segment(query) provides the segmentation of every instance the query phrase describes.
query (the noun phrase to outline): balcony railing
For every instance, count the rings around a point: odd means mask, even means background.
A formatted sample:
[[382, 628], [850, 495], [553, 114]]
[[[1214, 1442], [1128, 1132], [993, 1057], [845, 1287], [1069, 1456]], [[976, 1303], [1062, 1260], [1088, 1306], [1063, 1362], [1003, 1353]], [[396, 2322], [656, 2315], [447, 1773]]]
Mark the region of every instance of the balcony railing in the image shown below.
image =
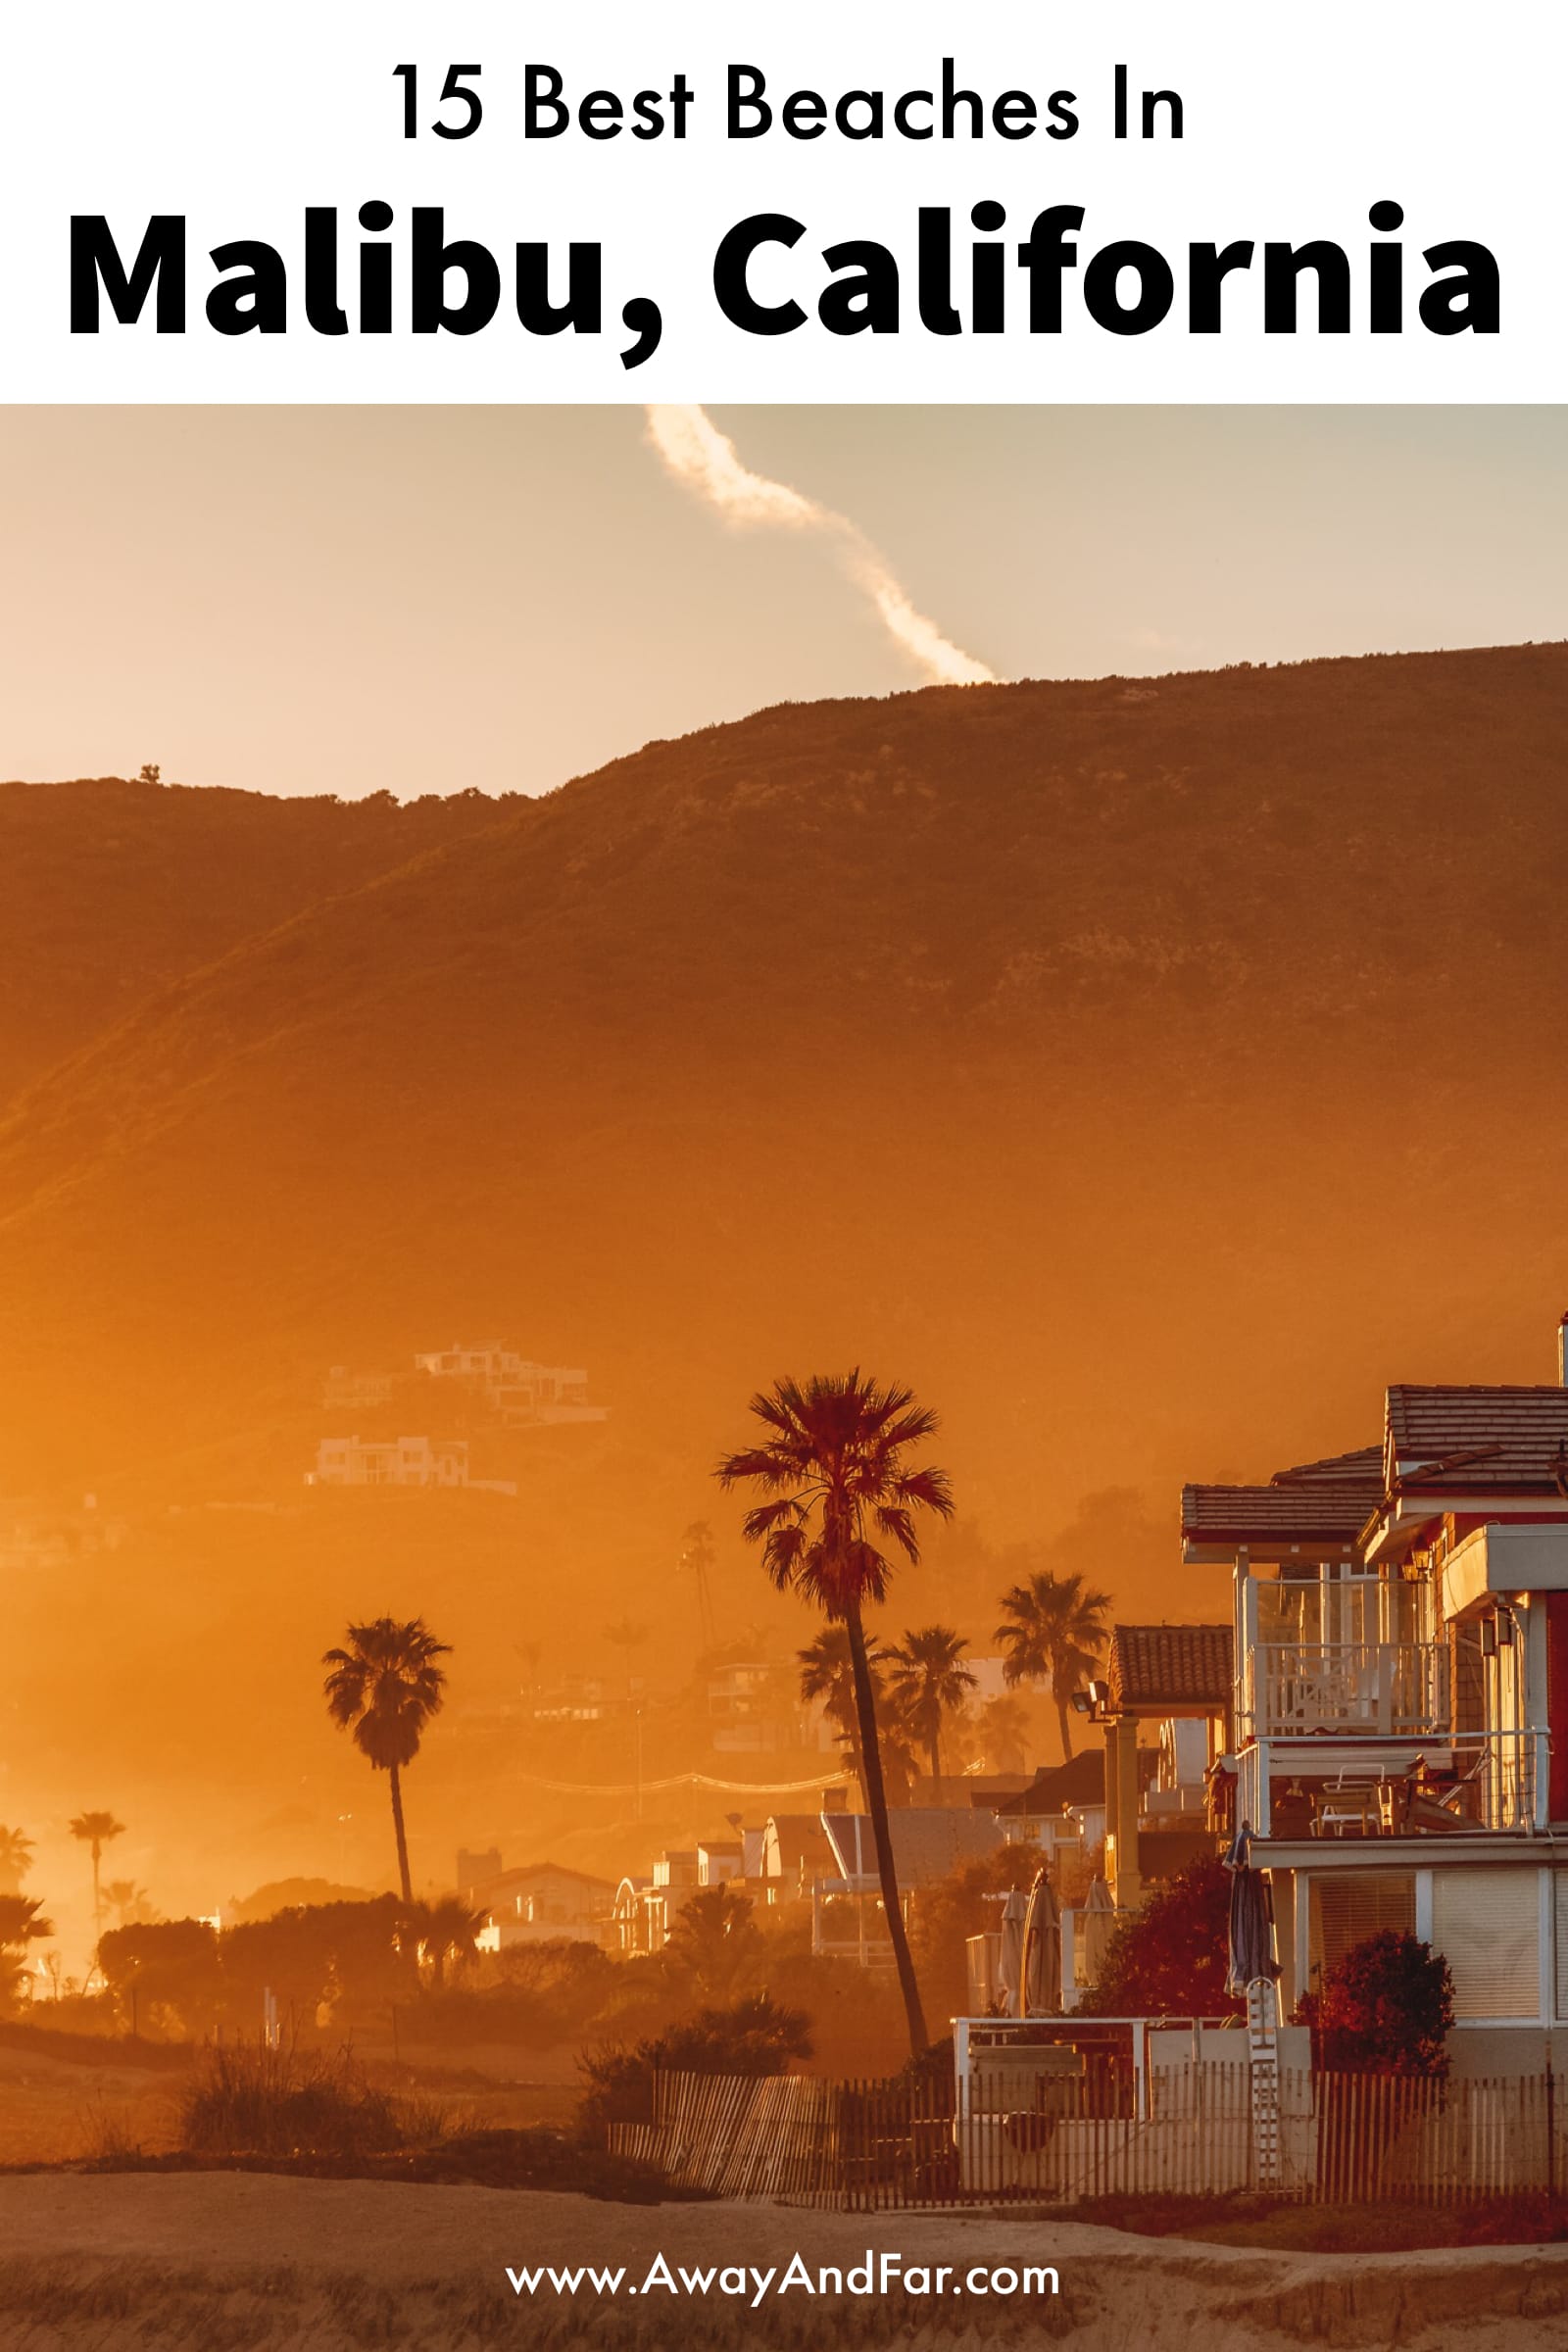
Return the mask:
[[1270, 1642], [1255, 1643], [1249, 1654], [1241, 1705], [1244, 1721], [1258, 1738], [1328, 1733], [1411, 1737], [1442, 1728], [1449, 1721], [1447, 1649], [1438, 1643], [1366, 1642], [1315, 1643]]
[[1315, 1758], [1296, 1738], [1256, 1740], [1238, 1754], [1237, 1816], [1261, 1837], [1417, 1837], [1541, 1830], [1547, 1826], [1549, 1738], [1544, 1730], [1526, 1729], [1459, 1734], [1443, 1731], [1424, 1739], [1421, 1749], [1392, 1749], [1374, 1737], [1348, 1735], [1324, 1742]]

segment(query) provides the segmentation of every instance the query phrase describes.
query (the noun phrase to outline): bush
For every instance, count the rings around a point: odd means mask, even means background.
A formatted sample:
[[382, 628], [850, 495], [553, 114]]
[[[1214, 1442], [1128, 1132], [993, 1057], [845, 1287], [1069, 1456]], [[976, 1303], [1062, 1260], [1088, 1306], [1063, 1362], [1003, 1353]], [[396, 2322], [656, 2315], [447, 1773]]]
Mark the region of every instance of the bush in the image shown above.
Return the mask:
[[99, 1963], [121, 2024], [147, 2035], [162, 2033], [194, 2037], [209, 2030], [222, 2011], [223, 1981], [217, 1934], [208, 1921], [189, 1919], [128, 1926], [105, 1933], [98, 1945]]
[[1204, 1856], [1153, 1890], [1144, 1906], [1110, 1936], [1098, 1984], [1084, 1997], [1080, 2012], [1084, 2015], [1215, 2017], [1242, 2013], [1244, 2002], [1228, 1991], [1230, 1875], [1217, 1857]]
[[1297, 2018], [1312, 2028], [1315, 2060], [1325, 2070], [1440, 2079], [1447, 2074], [1446, 2035], [1453, 2022], [1452, 1982], [1446, 1959], [1410, 1934], [1386, 1929], [1360, 1941], [1325, 1972], [1318, 1992], [1302, 1997]]
[[579, 2106], [579, 2126], [586, 2137], [601, 2137], [611, 2123], [654, 2121], [654, 2076], [660, 2072], [762, 2077], [786, 2073], [792, 2061], [810, 2057], [812, 2049], [806, 2013], [780, 2006], [765, 1994], [752, 1994], [724, 2008], [702, 2009], [687, 2020], [629, 2047], [613, 2047], [579, 2059], [588, 2085]]
[[346, 2051], [331, 2055], [270, 2047], [263, 2043], [242, 2043], [212, 2049], [182, 2094], [179, 2107], [180, 2145], [188, 2153], [227, 2157], [311, 2155], [354, 2159], [403, 2145], [409, 2134], [395, 2099], [370, 2084]]
[[540, 2049], [580, 2038], [615, 1989], [622, 1967], [595, 1944], [559, 1938], [514, 1947], [478, 1963], [479, 1982], [426, 1992], [402, 2013], [403, 2030], [411, 2041], [441, 2044], [496, 2042]]

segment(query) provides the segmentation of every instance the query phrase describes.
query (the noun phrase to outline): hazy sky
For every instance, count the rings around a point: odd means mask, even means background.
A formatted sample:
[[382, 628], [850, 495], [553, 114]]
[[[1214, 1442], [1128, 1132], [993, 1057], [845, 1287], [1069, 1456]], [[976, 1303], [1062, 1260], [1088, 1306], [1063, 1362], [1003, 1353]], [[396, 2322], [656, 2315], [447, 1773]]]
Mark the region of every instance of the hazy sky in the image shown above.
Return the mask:
[[[288, 793], [543, 789], [622, 752], [781, 700], [884, 693], [924, 682], [821, 536], [730, 527], [661, 466], [635, 407], [562, 409], [10, 409], [0, 422], [4, 584], [0, 635], [0, 777], [50, 778], [162, 767], [167, 778]], [[852, 518], [912, 602], [956, 647], [1004, 677], [1086, 675], [1568, 636], [1568, 410], [757, 408], [713, 411], [745, 464]]]

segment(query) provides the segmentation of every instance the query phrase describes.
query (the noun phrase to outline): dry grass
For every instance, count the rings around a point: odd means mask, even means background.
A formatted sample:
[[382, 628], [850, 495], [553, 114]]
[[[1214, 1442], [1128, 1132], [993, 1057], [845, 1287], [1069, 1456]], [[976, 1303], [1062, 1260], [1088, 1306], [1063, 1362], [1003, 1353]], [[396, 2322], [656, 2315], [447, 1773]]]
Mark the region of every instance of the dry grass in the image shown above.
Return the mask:
[[428, 2098], [405, 2100], [370, 2081], [349, 2051], [307, 2052], [256, 2042], [211, 2048], [180, 2094], [179, 2145], [187, 2154], [221, 2157], [308, 2155], [354, 2161], [441, 2137], [447, 2127], [447, 2110]]

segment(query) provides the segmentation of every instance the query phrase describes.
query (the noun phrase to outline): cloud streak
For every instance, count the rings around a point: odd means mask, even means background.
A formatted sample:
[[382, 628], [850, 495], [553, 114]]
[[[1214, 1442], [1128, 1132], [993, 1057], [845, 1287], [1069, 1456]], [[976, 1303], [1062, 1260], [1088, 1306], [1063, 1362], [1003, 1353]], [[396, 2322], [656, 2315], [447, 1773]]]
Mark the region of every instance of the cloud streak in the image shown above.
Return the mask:
[[881, 553], [853, 521], [786, 485], [752, 471], [701, 406], [650, 406], [646, 412], [649, 439], [670, 475], [734, 526], [812, 532], [827, 540], [842, 570], [868, 601], [895, 642], [931, 682], [946, 684], [995, 683], [995, 671], [957, 647], [913, 605]]

